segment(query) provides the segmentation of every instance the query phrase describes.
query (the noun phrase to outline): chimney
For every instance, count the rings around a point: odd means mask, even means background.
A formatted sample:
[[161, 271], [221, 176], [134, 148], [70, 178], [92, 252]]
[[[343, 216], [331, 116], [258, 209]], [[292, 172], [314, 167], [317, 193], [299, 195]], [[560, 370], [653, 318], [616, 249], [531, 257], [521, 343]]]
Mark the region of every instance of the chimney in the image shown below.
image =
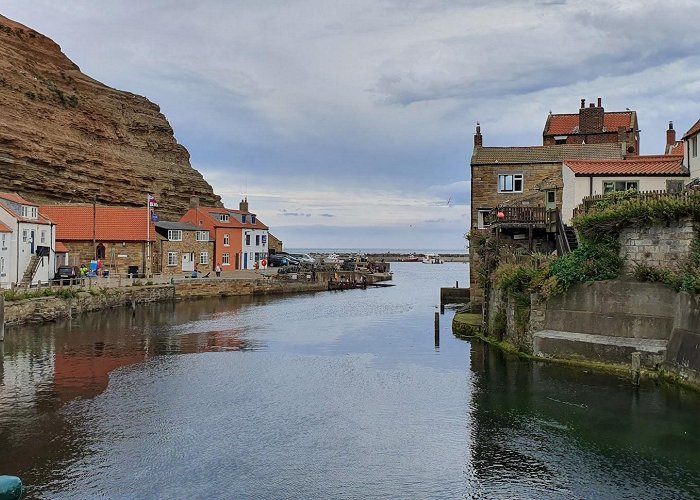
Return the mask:
[[190, 196], [190, 208], [199, 208], [199, 197], [194, 194]]
[[603, 98], [599, 97], [597, 99], [597, 107], [602, 107], [602, 99]]
[[581, 107], [581, 109], [585, 108], [585, 99], [582, 98], [581, 101], [580, 109]]
[[479, 147], [483, 146], [483, 138], [481, 134], [479, 121], [477, 123], [476, 128], [476, 132], [474, 136], [474, 147]]
[[676, 141], [676, 133], [673, 127], [673, 122], [669, 121], [668, 129], [666, 132], [666, 142], [667, 150], [668, 152], [668, 147], [674, 145]]
[[247, 198], [246, 196], [243, 201], [242, 199], [239, 205], [239, 210], [242, 212], [249, 212], [249, 208]]
[[[589, 108], [583, 107], [579, 110], [579, 134], [590, 134], [604, 132], [604, 108], [601, 106], [596, 106], [591, 102]], [[585, 100], [582, 99], [582, 104], [585, 104]]]

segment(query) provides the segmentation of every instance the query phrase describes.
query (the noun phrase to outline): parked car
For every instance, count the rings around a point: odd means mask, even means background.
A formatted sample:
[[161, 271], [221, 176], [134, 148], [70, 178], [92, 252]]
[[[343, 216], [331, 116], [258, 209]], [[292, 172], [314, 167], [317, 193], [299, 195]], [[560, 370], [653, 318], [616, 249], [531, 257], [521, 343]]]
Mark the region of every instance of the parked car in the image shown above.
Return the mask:
[[285, 255], [277, 254], [270, 254], [267, 260], [269, 262], [267, 263], [268, 267], [280, 267], [289, 265], [289, 261]]
[[80, 270], [77, 266], [59, 266], [54, 276], [54, 280], [59, 282], [63, 285], [68, 285], [77, 283], [79, 280], [81, 275]]
[[309, 255], [307, 254], [289, 254], [301, 264], [305, 264], [312, 265], [316, 263], [315, 259]]
[[280, 256], [286, 259], [287, 259], [287, 263], [288, 265], [297, 266], [301, 264], [300, 260], [292, 254], [290, 254], [286, 252], [278, 252], [276, 255]]

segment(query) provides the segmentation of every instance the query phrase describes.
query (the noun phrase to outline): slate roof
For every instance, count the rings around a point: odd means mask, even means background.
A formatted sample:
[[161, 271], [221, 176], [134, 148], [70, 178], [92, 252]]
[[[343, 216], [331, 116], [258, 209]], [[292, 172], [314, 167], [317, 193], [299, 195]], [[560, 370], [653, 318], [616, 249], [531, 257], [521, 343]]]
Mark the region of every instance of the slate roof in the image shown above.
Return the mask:
[[690, 137], [699, 133], [700, 133], [700, 120], [698, 120], [686, 133], [683, 137], [684, 140]]
[[475, 147], [471, 161], [471, 165], [542, 163], [558, 163], [567, 158], [574, 159], [606, 159], [623, 157], [619, 143], [606, 143], [604, 144], [572, 144], [541, 146], [517, 147]]
[[[549, 115], [543, 135], [547, 136], [554, 135], [569, 135], [579, 133], [579, 113], [574, 114], [555, 114]], [[622, 112], [605, 112], [603, 126], [605, 132], [617, 132], [618, 128], [622, 126], [629, 130], [634, 124], [635, 111], [626, 111]]]
[[167, 230], [172, 230], [195, 231], [199, 231], [200, 229], [194, 225], [190, 223], [186, 222], [176, 222], [164, 221], [160, 221], [155, 224], [156, 228], [161, 228]]
[[37, 204], [29, 201], [23, 198], [16, 193], [0, 192], [0, 198], [9, 201], [23, 205], [34, 206], [38, 206]]
[[[96, 237], [97, 241], [115, 241], [120, 242], [147, 241], [147, 231], [150, 231], [150, 241], [155, 241], [155, 225], [150, 221], [150, 229], [147, 229], [147, 208], [109, 207], [97, 206], [95, 215]], [[46, 206], [40, 207], [40, 213], [48, 217], [56, 223], [56, 239], [62, 241], [88, 241], [93, 239], [93, 205], [62, 205], [60, 206]]]
[[660, 176], [688, 176], [689, 174], [682, 166], [683, 158], [679, 156], [659, 155], [652, 156], [637, 156], [622, 160], [565, 160], [564, 164], [578, 176], [621, 175]]

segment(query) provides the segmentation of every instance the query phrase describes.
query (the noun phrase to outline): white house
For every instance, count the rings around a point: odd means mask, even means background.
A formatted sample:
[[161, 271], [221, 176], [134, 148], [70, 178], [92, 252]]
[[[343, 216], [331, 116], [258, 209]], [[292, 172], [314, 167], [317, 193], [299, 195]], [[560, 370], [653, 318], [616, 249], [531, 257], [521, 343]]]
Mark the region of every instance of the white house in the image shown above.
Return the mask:
[[0, 224], [5, 228], [0, 233], [0, 269], [0, 286], [5, 288], [15, 284], [36, 284], [40, 282], [47, 282], [52, 279], [55, 273], [55, 223], [39, 214], [39, 206], [28, 201], [14, 193], [0, 193]]
[[239, 210], [229, 210], [231, 217], [236, 219], [241, 224], [241, 257], [240, 261], [241, 269], [254, 269], [262, 259], [266, 259], [268, 255], [268, 246], [269, 242], [268, 227], [259, 220], [256, 214], [249, 212], [247, 199], [240, 201]]
[[698, 155], [698, 137], [700, 134], [700, 120], [698, 120], [686, 133], [683, 137], [684, 147], [684, 165], [689, 171], [689, 176], [691, 181], [700, 178], [700, 158]]
[[631, 156], [624, 159], [602, 160], [564, 160], [562, 164], [563, 191], [562, 202], [562, 216], [567, 225], [572, 218], [574, 209], [581, 203], [584, 197], [634, 189], [638, 191], [662, 191], [678, 189], [689, 180], [689, 173], [683, 166], [683, 157], [678, 155], [660, 155], [658, 156]]

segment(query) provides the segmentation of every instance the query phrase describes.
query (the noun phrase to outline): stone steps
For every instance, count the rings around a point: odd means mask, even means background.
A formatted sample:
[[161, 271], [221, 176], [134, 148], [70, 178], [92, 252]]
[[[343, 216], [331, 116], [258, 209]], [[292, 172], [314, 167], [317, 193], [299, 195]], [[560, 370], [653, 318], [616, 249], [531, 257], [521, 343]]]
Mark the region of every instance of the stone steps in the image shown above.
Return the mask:
[[533, 349], [535, 355], [545, 357], [568, 358], [576, 357], [592, 361], [621, 364], [630, 364], [632, 352], [641, 352], [642, 366], [652, 368], [662, 363], [666, 353], [667, 340], [663, 339], [637, 338], [590, 334], [557, 330], [543, 330], [536, 332], [533, 336]]

